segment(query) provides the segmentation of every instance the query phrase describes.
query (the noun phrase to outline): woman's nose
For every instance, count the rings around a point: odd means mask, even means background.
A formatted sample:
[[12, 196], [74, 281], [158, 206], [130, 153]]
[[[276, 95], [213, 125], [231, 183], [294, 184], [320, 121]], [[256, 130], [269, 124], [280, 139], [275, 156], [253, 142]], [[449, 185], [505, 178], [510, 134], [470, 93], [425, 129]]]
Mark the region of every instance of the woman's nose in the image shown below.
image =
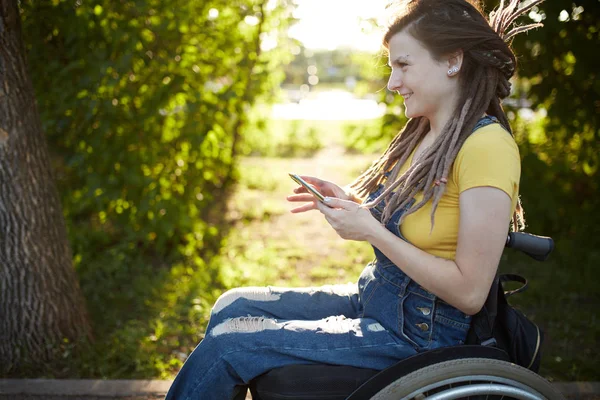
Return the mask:
[[390, 76], [388, 82], [387, 88], [391, 91], [398, 91], [402, 84], [399, 73], [395, 71], [393, 71]]

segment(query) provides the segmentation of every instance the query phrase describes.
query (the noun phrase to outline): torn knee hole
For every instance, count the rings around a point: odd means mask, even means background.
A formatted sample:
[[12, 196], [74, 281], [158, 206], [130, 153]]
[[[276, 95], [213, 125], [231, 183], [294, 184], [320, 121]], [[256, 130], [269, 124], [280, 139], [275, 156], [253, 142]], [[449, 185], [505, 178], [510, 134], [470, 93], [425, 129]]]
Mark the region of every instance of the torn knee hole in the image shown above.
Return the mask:
[[258, 287], [249, 287], [247, 288], [238, 288], [230, 290], [220, 296], [213, 307], [212, 311], [213, 315], [218, 313], [236, 301], [241, 298], [253, 301], [278, 301], [281, 295], [272, 293], [268, 288]]
[[224, 334], [239, 333], [254, 333], [269, 330], [276, 330], [282, 328], [276, 320], [260, 317], [239, 317], [228, 319], [213, 328], [210, 334], [214, 337]]

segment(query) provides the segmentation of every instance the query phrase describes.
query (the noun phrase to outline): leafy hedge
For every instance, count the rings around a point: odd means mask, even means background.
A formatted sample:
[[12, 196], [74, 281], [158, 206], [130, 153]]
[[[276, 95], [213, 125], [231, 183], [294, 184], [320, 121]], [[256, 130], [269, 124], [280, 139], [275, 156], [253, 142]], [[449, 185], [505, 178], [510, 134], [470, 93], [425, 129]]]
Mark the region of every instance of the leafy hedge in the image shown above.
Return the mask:
[[264, 2], [248, 0], [240, 1], [167, 2], [161, 1], [107, 1], [96, 3], [56, 1], [50, 2], [27, 2], [22, 5], [24, 31], [28, 45], [30, 66], [45, 129], [54, 153], [63, 203], [78, 263], [82, 264], [91, 249], [108, 248], [126, 243], [135, 248], [123, 251], [150, 251], [160, 254], [189, 253], [206, 245], [218, 232], [205, 216], [232, 180], [235, 157], [246, 119], [247, 109], [262, 95], [272, 89], [280, 77], [269, 75], [271, 64], [279, 60], [277, 51], [260, 54], [261, 35], [279, 33], [282, 10], [271, 10], [267, 17]]

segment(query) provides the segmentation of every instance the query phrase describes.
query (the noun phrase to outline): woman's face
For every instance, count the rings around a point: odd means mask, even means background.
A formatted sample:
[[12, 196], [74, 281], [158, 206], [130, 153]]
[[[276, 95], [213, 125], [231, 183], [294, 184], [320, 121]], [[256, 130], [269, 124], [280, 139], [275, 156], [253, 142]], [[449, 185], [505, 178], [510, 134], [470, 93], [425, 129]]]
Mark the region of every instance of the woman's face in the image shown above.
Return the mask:
[[392, 70], [388, 83], [388, 89], [404, 97], [405, 113], [408, 118], [425, 117], [431, 120], [443, 109], [447, 109], [455, 99], [458, 86], [458, 80], [456, 76], [448, 77], [448, 70], [453, 65], [451, 60], [436, 61], [428, 50], [405, 29], [390, 38], [388, 47], [389, 53], [389, 64]]

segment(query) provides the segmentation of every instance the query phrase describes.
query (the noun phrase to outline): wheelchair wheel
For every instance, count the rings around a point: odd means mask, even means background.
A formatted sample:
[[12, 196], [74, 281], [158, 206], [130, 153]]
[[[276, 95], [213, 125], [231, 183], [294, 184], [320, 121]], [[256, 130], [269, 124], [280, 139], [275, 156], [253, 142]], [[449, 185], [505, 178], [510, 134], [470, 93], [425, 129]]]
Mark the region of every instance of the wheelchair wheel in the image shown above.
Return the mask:
[[421, 399], [438, 400], [444, 400], [468, 398], [477, 398], [494, 399], [507, 398], [529, 400], [538, 399], [561, 400], [565, 397], [555, 389], [548, 381], [531, 371], [511, 363], [493, 359], [468, 358], [437, 363], [420, 369], [400, 378], [377, 393], [372, 399], [377, 400]]

